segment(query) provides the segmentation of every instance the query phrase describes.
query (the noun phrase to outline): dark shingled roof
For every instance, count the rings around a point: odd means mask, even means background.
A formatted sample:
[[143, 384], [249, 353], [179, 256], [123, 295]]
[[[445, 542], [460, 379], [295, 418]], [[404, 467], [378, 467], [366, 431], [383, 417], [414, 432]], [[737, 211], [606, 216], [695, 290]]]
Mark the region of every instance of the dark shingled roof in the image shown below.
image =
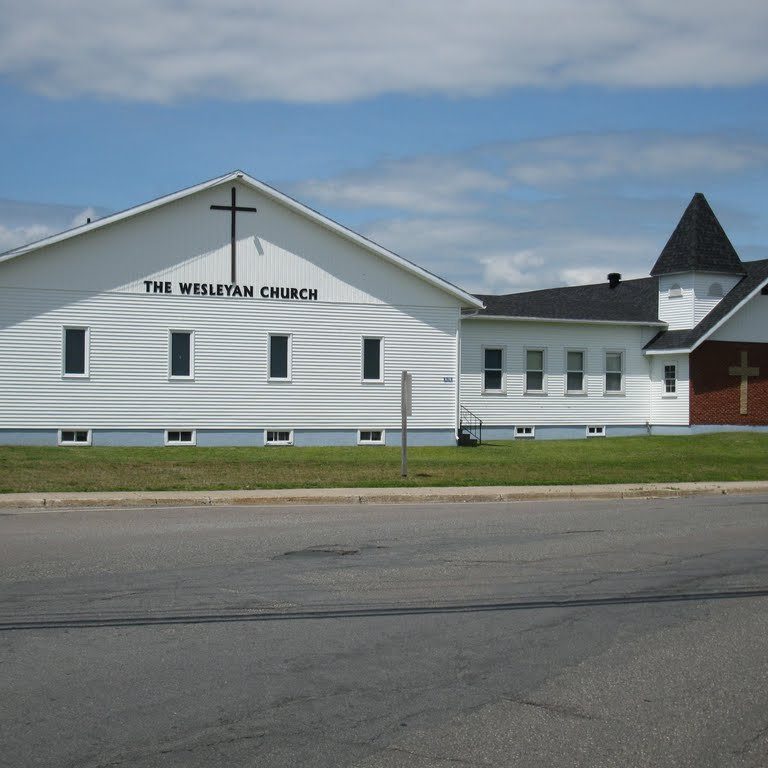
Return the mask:
[[695, 328], [682, 330], [662, 331], [646, 345], [645, 349], [658, 351], [672, 349], [690, 349], [723, 318], [731, 312], [735, 307], [768, 278], [768, 259], [741, 263], [746, 274], [742, 279], [718, 304], [715, 308], [704, 317]]
[[622, 281], [613, 289], [607, 281], [599, 284], [548, 289], [503, 295], [477, 295], [487, 307], [476, 314], [482, 316], [527, 317], [541, 319], [579, 320], [623, 322], [658, 322], [658, 290], [656, 277]]
[[696, 192], [651, 271], [652, 276], [690, 271], [705, 271], [732, 274], [745, 274], [744, 266], [703, 194]]

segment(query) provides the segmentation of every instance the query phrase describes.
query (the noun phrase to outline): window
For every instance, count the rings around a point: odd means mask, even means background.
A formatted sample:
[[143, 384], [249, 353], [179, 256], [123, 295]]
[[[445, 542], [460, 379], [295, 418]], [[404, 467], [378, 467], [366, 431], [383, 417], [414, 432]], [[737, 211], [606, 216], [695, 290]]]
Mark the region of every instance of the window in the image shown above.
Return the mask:
[[268, 430], [265, 434], [265, 445], [292, 445], [293, 441], [292, 436], [292, 431], [288, 430]]
[[602, 426], [591, 425], [586, 427], [586, 437], [592, 437], [605, 436], [605, 428], [606, 427]]
[[623, 352], [605, 352], [605, 392], [611, 394], [619, 394], [623, 392]]
[[73, 327], [66, 327], [62, 330], [64, 334], [63, 343], [63, 376], [68, 377], [88, 377], [88, 361], [89, 329], [84, 327], [77, 328]]
[[535, 428], [532, 426], [515, 426], [515, 438], [535, 438]]
[[708, 296], [713, 297], [722, 297], [724, 294], [722, 283], [716, 282], [710, 285], [708, 291]]
[[165, 436], [165, 445], [195, 445], [196, 441], [196, 435], [194, 430], [167, 430]]
[[91, 430], [59, 430], [58, 441], [59, 445], [65, 446], [68, 445], [84, 445], [86, 446], [91, 444]]
[[483, 353], [484, 360], [483, 381], [483, 392], [503, 392], [504, 377], [503, 376], [504, 352], [503, 348], [484, 348]]
[[526, 369], [525, 392], [544, 392], [544, 350], [526, 350]]
[[288, 381], [291, 377], [290, 359], [291, 343], [291, 335], [269, 335], [269, 378], [272, 380], [279, 380]]
[[676, 394], [676, 364], [666, 364], [664, 367], [664, 394]]
[[668, 294], [669, 298], [678, 298], [683, 296], [683, 292], [681, 287], [678, 283], [674, 283], [674, 284], [670, 286]]
[[362, 379], [366, 382], [383, 382], [383, 348], [382, 339], [377, 337], [363, 337], [363, 361], [362, 359], [363, 373]]
[[193, 378], [193, 344], [191, 331], [170, 331], [170, 376], [173, 378]]
[[569, 393], [582, 393], [585, 391], [584, 382], [584, 361], [585, 355], [584, 351], [570, 350], [566, 350], [566, 391]]
[[359, 430], [358, 435], [358, 443], [363, 444], [382, 445], [385, 443], [383, 430]]

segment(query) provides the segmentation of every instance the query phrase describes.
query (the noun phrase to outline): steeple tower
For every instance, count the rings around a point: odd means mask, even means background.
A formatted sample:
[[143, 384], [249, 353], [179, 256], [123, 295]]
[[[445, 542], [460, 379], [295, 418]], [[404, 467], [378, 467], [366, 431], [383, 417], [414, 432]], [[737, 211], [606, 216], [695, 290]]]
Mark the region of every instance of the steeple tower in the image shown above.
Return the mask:
[[695, 327], [743, 277], [745, 269], [738, 255], [703, 194], [695, 193], [651, 271], [651, 275], [659, 277], [659, 318], [668, 323], [671, 330]]

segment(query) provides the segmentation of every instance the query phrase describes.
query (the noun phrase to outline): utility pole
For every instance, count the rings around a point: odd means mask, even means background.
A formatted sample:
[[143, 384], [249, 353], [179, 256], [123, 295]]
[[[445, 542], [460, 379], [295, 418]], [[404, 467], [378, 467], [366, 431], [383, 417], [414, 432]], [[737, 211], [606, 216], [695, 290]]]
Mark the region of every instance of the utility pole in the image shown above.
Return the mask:
[[412, 415], [412, 375], [406, 371], [402, 371], [401, 376], [401, 477], [407, 477], [408, 472], [407, 465], [407, 418]]

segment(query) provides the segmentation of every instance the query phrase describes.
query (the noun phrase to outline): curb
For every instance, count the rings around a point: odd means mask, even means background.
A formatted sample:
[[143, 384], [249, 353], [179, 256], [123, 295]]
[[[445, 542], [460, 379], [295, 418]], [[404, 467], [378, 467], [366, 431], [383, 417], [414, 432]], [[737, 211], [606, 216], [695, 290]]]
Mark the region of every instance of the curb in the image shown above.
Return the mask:
[[483, 487], [339, 489], [296, 489], [253, 491], [145, 492], [79, 493], [29, 493], [0, 495], [0, 509], [35, 511], [72, 508], [215, 506], [250, 505], [257, 506], [455, 503], [510, 502], [580, 499], [588, 500], [657, 498], [768, 493], [768, 481], [618, 485]]

